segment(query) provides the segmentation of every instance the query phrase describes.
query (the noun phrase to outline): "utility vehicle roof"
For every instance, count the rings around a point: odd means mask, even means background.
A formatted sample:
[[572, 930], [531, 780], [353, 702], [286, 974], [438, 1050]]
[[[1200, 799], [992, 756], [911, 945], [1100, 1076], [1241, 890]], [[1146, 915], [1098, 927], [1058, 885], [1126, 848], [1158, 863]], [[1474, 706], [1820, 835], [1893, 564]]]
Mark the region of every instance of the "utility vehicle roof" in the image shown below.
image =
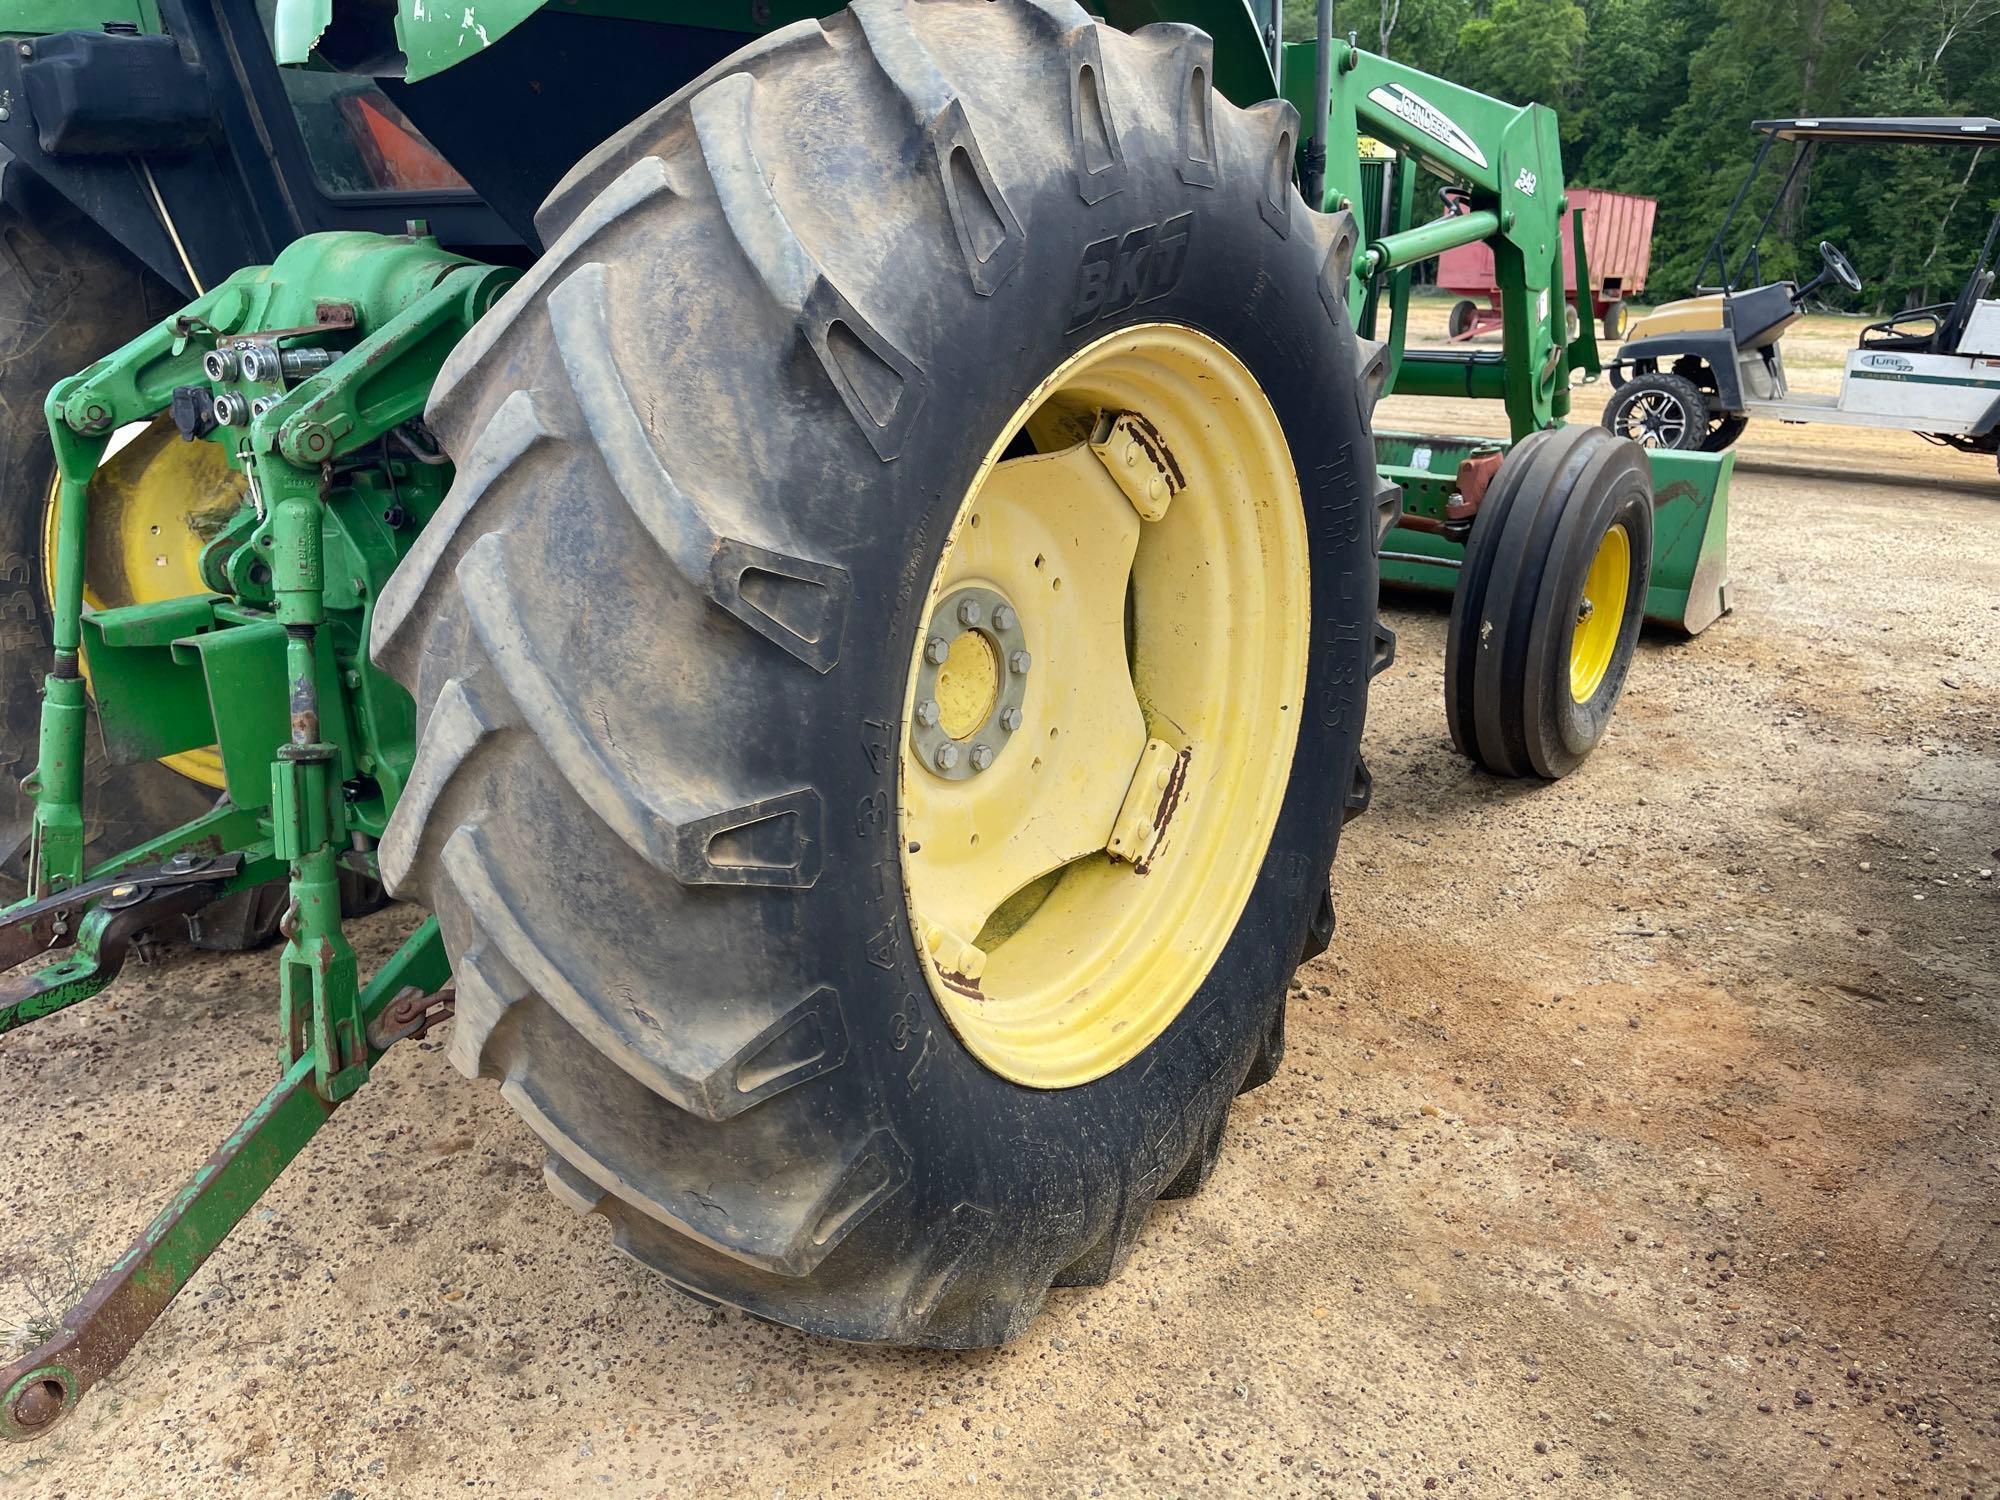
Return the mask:
[[1852, 143], [1955, 145], [1982, 145], [2000, 141], [2000, 122], [1987, 117], [1818, 117], [1756, 121], [1752, 131], [1791, 141], [1842, 141]]

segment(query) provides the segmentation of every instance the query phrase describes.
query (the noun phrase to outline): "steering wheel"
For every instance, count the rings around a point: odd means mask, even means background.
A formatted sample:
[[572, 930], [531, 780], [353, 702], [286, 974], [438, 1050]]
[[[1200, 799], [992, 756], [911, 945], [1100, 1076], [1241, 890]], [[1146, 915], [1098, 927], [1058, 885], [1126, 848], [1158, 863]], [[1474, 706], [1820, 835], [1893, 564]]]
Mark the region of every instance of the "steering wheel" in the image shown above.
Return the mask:
[[1863, 289], [1861, 279], [1851, 262], [1842, 250], [1827, 240], [1819, 243], [1819, 253], [1826, 270], [1852, 292], [1859, 292]]

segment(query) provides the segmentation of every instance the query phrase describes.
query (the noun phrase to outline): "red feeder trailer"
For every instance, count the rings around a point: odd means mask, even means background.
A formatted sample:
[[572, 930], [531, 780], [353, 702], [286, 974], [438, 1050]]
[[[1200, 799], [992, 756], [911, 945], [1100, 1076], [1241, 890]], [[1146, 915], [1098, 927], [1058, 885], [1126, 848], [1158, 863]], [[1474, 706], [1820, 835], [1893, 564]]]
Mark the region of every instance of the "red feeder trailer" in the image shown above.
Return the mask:
[[[1562, 216], [1561, 239], [1564, 261], [1566, 295], [1572, 308], [1570, 333], [1574, 337], [1575, 273], [1571, 211], [1583, 209], [1591, 310], [1607, 340], [1621, 339], [1627, 320], [1627, 301], [1644, 291], [1657, 201], [1648, 197], [1572, 186], [1567, 190], [1568, 208]], [[1454, 343], [1500, 328], [1499, 294], [1492, 251], [1484, 241], [1445, 251], [1437, 262], [1437, 285], [1461, 296], [1449, 314], [1448, 331]]]

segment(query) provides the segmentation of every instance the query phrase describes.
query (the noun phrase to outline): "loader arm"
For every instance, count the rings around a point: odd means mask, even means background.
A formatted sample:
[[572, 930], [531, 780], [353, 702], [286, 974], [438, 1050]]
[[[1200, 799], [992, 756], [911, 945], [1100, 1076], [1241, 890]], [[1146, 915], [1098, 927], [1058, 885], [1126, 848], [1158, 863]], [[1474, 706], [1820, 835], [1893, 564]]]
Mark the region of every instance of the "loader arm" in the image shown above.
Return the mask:
[[[1515, 106], [1336, 40], [1333, 46], [1323, 201], [1312, 206], [1327, 212], [1363, 203], [1361, 160], [1354, 144], [1363, 136], [1381, 141], [1437, 179], [1440, 186], [1455, 188], [1458, 210], [1406, 225], [1410, 194], [1406, 178], [1395, 230], [1365, 225], [1366, 247], [1350, 268], [1350, 295], [1358, 305], [1377, 275], [1396, 272], [1462, 244], [1487, 240], [1494, 252], [1503, 320], [1502, 359], [1453, 351], [1404, 356], [1403, 296], [1392, 296], [1391, 358], [1395, 389], [1405, 394], [1503, 396], [1515, 438], [1551, 425], [1566, 413], [1569, 362], [1556, 303], [1562, 272], [1560, 229], [1564, 184], [1556, 114], [1542, 105]], [[1310, 132], [1314, 118], [1315, 46], [1303, 43], [1284, 48], [1284, 89]]]

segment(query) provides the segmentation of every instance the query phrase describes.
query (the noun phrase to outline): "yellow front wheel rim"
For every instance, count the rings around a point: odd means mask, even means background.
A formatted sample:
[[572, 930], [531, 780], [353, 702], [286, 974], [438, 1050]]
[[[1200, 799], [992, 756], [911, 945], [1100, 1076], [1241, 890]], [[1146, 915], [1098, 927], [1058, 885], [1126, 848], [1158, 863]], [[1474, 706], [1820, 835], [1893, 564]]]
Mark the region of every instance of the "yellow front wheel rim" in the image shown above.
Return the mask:
[[1612, 525], [1602, 539], [1588, 571], [1579, 603], [1570, 656], [1570, 689], [1574, 701], [1584, 704], [1598, 691], [1616, 654], [1628, 599], [1631, 559], [1631, 542], [1623, 525]]
[[1244, 910], [1273, 834], [1290, 774], [1310, 641], [1307, 538], [1297, 478], [1279, 420], [1251, 373], [1222, 345], [1186, 327], [1154, 323], [1116, 333], [1075, 354], [1035, 389], [996, 438], [962, 503], [932, 581], [911, 664], [902, 738], [903, 879], [930, 990], [960, 1039], [990, 1069], [1021, 1084], [1055, 1089], [1085, 1083], [1128, 1063], [1165, 1029], [1201, 986]]
[[[89, 491], [90, 526], [85, 561], [84, 605], [91, 609], [108, 609], [209, 593], [199, 572], [201, 550], [240, 507], [246, 485], [240, 473], [230, 468], [223, 450], [213, 442], [182, 442], [170, 419], [161, 416], [112, 446], [93, 477]], [[199, 783], [220, 790], [225, 784], [219, 752], [207, 747], [164, 758], [161, 763]], [[60, 481], [53, 481], [44, 508], [43, 543], [44, 585], [52, 600], [60, 502]]]

